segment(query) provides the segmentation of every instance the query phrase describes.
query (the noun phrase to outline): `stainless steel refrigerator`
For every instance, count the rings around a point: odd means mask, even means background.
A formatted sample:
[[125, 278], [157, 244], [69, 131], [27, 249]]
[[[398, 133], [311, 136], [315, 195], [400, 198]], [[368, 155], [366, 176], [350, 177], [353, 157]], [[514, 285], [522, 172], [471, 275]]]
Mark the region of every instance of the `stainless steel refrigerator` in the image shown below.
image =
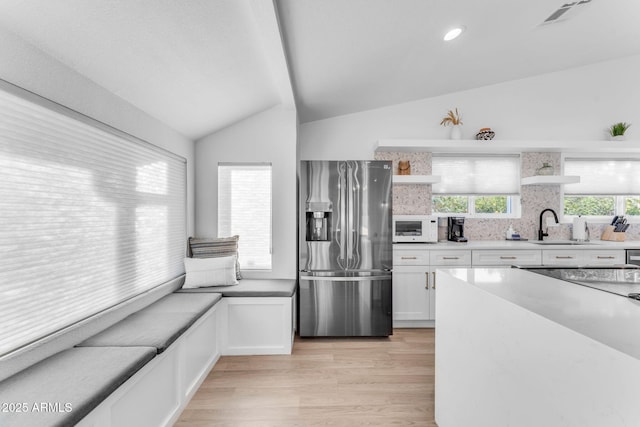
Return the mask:
[[392, 273], [391, 206], [392, 167], [390, 161], [302, 161], [300, 165], [299, 286], [300, 336], [387, 336], [392, 334]]

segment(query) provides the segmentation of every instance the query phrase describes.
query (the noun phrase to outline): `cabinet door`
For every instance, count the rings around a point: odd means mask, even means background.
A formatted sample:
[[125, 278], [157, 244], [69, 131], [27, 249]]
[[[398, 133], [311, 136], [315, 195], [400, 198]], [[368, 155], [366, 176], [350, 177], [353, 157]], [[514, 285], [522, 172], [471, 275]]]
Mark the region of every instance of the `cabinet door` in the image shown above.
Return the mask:
[[430, 265], [447, 266], [471, 266], [471, 250], [432, 250], [430, 253]]
[[583, 257], [581, 255], [581, 250], [565, 249], [560, 250], [542, 250], [542, 265], [558, 265], [569, 266], [584, 265]]
[[394, 248], [393, 253], [393, 264], [394, 268], [401, 266], [411, 266], [422, 265], [424, 266], [429, 265], [429, 251], [425, 250], [398, 250]]
[[426, 266], [419, 267], [402, 266], [394, 268], [393, 274], [393, 320], [430, 320], [430, 297], [429, 290], [431, 281], [430, 272]]
[[437, 266], [433, 266], [429, 268], [428, 276], [430, 276], [429, 280], [430, 284], [429, 295], [429, 320], [435, 320], [436, 310], [436, 290], [437, 274], [436, 272]]
[[522, 265], [541, 265], [542, 258], [540, 250], [472, 250], [472, 266], [499, 266]]
[[582, 250], [584, 261], [584, 266], [605, 265], [623, 264], [626, 262], [624, 250], [590, 250]]

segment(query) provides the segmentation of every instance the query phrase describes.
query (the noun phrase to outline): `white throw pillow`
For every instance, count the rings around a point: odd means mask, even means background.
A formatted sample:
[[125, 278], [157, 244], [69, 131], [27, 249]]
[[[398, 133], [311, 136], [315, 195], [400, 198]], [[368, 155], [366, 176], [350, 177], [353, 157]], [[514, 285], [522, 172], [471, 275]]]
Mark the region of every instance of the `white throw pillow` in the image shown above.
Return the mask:
[[226, 256], [228, 257], [206, 258], [185, 258], [184, 263], [186, 274], [185, 282], [182, 288], [194, 288], [216, 286], [222, 286], [237, 285], [236, 272], [236, 256]]

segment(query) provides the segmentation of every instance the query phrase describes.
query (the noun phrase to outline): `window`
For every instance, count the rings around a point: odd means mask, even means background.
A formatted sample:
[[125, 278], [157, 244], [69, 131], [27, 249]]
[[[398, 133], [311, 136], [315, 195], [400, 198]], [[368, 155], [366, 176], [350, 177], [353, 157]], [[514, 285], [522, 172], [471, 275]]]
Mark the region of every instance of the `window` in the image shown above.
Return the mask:
[[580, 183], [565, 185], [564, 198], [564, 214], [568, 217], [580, 215], [591, 217], [595, 219], [609, 220], [612, 215], [619, 215], [636, 216], [640, 215], [640, 176], [637, 171], [640, 170], [640, 159], [608, 159], [586, 158], [565, 158], [564, 173], [568, 175], [577, 175], [581, 178]]
[[79, 322], [183, 274], [183, 261], [186, 244], [186, 165], [184, 159], [30, 94], [28, 99], [15, 87], [0, 91], [0, 235], [0, 355], [4, 355]]
[[479, 217], [518, 217], [520, 212], [519, 189], [519, 155], [507, 156], [451, 155], [439, 154], [434, 154], [432, 166], [433, 175], [441, 176], [441, 182], [433, 185], [432, 210], [433, 214], [452, 214]]
[[219, 163], [218, 168], [218, 237], [224, 237], [239, 235], [239, 261], [241, 269], [271, 270], [271, 259], [272, 205], [271, 164], [257, 163], [246, 164], [238, 163]]
[[640, 176], [637, 172], [640, 167], [640, 159], [608, 159], [586, 158], [566, 158], [564, 164], [564, 174], [580, 176], [580, 183], [565, 185], [564, 198], [564, 214], [568, 217], [580, 215], [587, 216], [605, 221], [614, 215], [640, 216]]

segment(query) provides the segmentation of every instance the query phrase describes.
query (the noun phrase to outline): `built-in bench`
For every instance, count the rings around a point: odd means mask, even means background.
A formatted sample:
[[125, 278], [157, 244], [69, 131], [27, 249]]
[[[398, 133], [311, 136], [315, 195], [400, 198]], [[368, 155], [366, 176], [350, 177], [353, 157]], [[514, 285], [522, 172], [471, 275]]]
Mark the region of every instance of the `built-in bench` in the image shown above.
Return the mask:
[[290, 354], [294, 332], [296, 280], [255, 280], [245, 279], [235, 286], [182, 290], [168, 295], [72, 348], [55, 355], [5, 380], [0, 383], [0, 402], [26, 404], [25, 411], [0, 412], [0, 426], [62, 426], [75, 425], [96, 427], [119, 426], [169, 426], [175, 421], [221, 354]]
[[221, 293], [223, 297], [220, 308], [221, 324], [220, 334], [222, 355], [254, 355], [277, 354], [291, 354], [295, 329], [296, 309], [295, 298], [297, 286], [296, 281], [292, 279], [241, 279], [238, 285], [188, 289], [179, 289], [178, 293], [198, 294], [216, 292]]
[[68, 426], [74, 425], [84, 417], [156, 356], [156, 349], [149, 347], [106, 347], [104, 348], [72, 348], [48, 358], [0, 383], [0, 425], [4, 427], [23, 427]]

